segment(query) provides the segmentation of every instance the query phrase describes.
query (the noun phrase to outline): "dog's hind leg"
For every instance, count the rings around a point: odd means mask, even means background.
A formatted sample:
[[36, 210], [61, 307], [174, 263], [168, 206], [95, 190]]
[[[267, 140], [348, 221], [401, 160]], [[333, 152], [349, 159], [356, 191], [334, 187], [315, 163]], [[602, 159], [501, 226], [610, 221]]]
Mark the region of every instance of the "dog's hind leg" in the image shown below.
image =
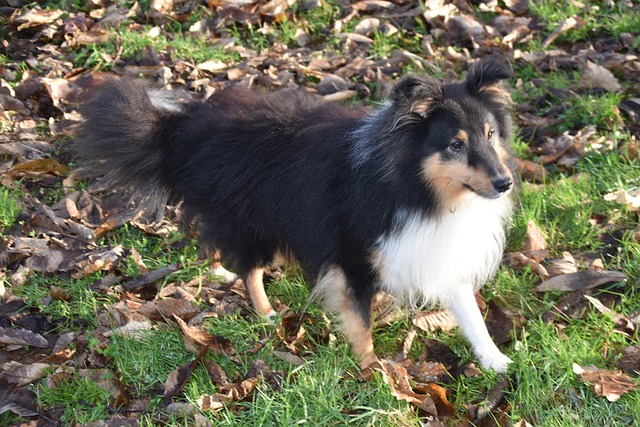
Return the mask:
[[479, 359], [483, 367], [488, 369], [492, 368], [499, 373], [507, 372], [508, 365], [512, 361], [500, 351], [495, 344], [489, 334], [478, 306], [471, 286], [462, 286], [456, 290], [455, 294], [450, 303], [449, 307], [452, 311], [463, 333], [472, 345], [475, 353]]
[[[372, 327], [370, 317], [371, 298], [368, 302], [364, 300], [357, 304], [353, 294], [351, 293], [347, 284], [347, 279], [342, 269], [338, 267], [332, 267], [320, 274], [317, 284], [312, 294], [312, 298], [317, 297], [321, 298], [326, 309], [336, 314], [342, 329], [351, 345], [351, 351], [358, 360], [360, 368], [364, 368], [377, 360], [374, 350], [372, 336]], [[362, 310], [369, 309], [368, 313]]]
[[266, 294], [263, 281], [264, 269], [261, 267], [255, 267], [249, 271], [245, 278], [245, 285], [247, 290], [253, 307], [256, 312], [269, 318], [272, 318], [276, 313], [272, 307]]

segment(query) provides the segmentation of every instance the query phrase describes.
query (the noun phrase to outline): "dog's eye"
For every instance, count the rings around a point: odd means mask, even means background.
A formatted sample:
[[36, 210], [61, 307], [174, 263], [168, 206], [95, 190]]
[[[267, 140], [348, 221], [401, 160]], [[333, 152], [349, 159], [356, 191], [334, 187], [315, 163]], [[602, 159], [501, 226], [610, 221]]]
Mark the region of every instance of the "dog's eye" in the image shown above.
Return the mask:
[[464, 142], [458, 139], [456, 139], [451, 142], [450, 147], [453, 151], [461, 151], [464, 147]]
[[494, 131], [493, 129], [489, 129], [489, 130], [487, 134], [487, 138], [490, 142], [493, 139]]

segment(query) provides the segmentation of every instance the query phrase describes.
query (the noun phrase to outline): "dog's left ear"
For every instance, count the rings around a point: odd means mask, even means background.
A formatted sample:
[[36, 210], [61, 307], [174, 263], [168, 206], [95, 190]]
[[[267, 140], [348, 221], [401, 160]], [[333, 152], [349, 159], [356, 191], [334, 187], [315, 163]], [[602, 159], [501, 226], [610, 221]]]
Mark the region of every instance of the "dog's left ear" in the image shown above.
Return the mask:
[[511, 78], [513, 74], [510, 63], [505, 59], [496, 55], [482, 59], [471, 67], [465, 81], [465, 85], [469, 93], [477, 95], [483, 92], [494, 96], [503, 101], [506, 101], [511, 98], [502, 86], [502, 82], [507, 79]]
[[407, 113], [412, 114], [416, 114], [425, 117], [432, 108], [437, 104], [442, 102], [443, 98], [442, 85], [438, 80], [428, 77], [423, 77], [409, 76], [398, 81], [394, 87], [392, 98], [395, 104], [397, 105]]

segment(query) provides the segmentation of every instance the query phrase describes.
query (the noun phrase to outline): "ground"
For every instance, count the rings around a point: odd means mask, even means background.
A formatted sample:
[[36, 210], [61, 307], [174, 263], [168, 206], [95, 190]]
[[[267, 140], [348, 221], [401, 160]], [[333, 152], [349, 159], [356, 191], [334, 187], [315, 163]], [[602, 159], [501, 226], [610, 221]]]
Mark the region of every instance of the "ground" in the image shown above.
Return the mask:
[[[417, 425], [623, 426], [640, 419], [640, 393], [636, 389], [640, 370], [638, 274], [640, 270], [640, 165], [638, 159], [640, 128], [640, 8], [633, 1], [467, 0], [384, 1], [310, 0], [303, 1], [197, 0], [7, 1], [0, 8], [0, 232], [0, 425]], [[513, 363], [505, 376], [481, 369], [446, 311], [399, 310], [382, 298], [376, 306], [374, 338], [381, 362], [361, 372], [331, 318], [315, 304], [308, 305], [309, 285], [294, 264], [270, 270], [267, 289], [279, 314], [273, 323], [255, 318], [241, 282], [227, 284], [210, 274], [208, 261], [199, 258], [193, 235], [177, 230], [176, 207], [169, 207], [163, 219], [132, 215], [121, 197], [78, 173], [70, 148], [81, 104], [104, 80], [114, 75], [146, 78], [161, 86], [183, 89], [202, 99], [234, 83], [269, 90], [301, 86], [332, 101], [375, 108], [400, 76], [423, 73], [440, 78], [460, 78], [474, 61], [489, 54], [500, 54], [511, 62], [515, 76], [510, 82], [517, 132], [513, 142], [521, 182], [504, 261], [495, 279], [477, 296], [491, 334]]]

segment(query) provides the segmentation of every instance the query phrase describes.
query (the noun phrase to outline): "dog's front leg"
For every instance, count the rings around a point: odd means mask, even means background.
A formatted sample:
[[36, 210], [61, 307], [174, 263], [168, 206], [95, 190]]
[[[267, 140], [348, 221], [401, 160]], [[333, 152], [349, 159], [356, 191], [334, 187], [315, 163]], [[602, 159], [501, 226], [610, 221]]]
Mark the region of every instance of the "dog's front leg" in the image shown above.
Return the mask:
[[484, 368], [492, 368], [499, 373], [507, 372], [508, 365], [512, 361], [500, 351], [495, 344], [489, 334], [476, 301], [472, 287], [463, 286], [457, 289], [451, 301], [449, 307], [453, 313], [464, 335], [471, 343], [475, 353]]

